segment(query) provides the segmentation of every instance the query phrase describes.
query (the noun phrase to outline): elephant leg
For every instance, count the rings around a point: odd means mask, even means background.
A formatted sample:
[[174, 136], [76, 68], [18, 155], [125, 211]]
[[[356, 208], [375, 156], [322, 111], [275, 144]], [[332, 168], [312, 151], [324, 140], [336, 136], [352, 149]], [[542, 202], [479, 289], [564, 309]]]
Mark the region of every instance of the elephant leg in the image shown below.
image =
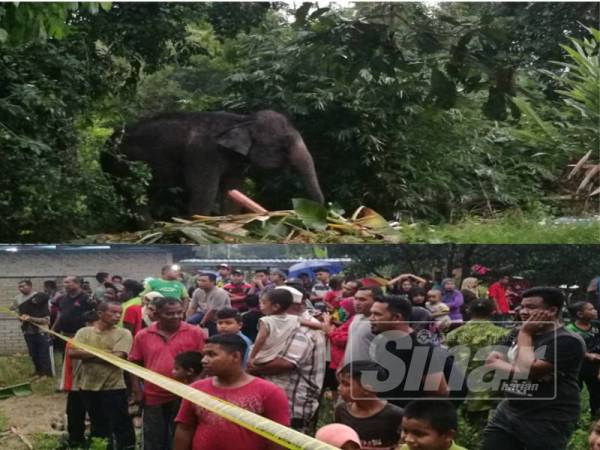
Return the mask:
[[219, 189], [221, 174], [220, 170], [209, 170], [204, 168], [195, 170], [191, 167], [186, 169], [185, 178], [185, 182], [189, 193], [188, 212], [191, 215], [197, 214], [202, 215], [209, 215], [214, 211], [216, 199]]

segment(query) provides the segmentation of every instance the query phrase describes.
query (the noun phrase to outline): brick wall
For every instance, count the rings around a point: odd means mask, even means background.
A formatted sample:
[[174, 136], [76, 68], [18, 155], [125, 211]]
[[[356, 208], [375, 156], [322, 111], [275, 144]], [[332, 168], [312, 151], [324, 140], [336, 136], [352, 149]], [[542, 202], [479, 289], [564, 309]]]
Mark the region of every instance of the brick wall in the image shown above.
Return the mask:
[[[63, 277], [69, 275], [83, 276], [85, 280], [89, 281], [92, 289], [96, 287], [97, 283], [94, 276], [97, 272], [102, 271], [121, 275], [125, 278], [141, 280], [149, 276], [157, 276], [162, 266], [174, 262], [171, 252], [161, 249], [156, 251], [135, 252], [113, 251], [43, 252], [0, 253], [0, 306], [7, 307], [11, 305], [14, 298], [18, 293], [17, 286], [18, 281], [27, 278], [31, 279], [34, 290], [42, 290], [44, 280], [56, 280], [59, 287]], [[26, 347], [20, 329], [19, 321], [0, 312], [0, 355], [26, 352]]]

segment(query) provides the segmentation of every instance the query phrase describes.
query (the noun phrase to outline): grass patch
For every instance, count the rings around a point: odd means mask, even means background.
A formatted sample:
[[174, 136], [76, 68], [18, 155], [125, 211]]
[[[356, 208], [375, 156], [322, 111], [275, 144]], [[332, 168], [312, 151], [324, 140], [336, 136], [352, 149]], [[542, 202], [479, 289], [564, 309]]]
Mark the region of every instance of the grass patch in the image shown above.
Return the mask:
[[402, 231], [406, 238], [406, 242], [442, 243], [481, 244], [600, 244], [600, 221], [593, 221], [581, 223], [554, 223], [552, 219], [537, 219], [529, 218], [518, 215], [508, 215], [495, 219], [467, 218], [455, 224], [436, 225], [416, 224], [403, 226]]
[[[12, 356], [0, 356], [0, 387], [13, 385], [21, 383], [29, 382], [33, 379], [29, 376], [34, 372], [34, 367], [29, 357], [24, 355], [16, 355]], [[53, 393], [57, 386], [57, 380], [54, 378], [47, 378], [43, 380], [37, 381], [31, 383], [33, 393], [39, 395], [48, 395]], [[55, 367], [59, 367], [61, 363], [60, 357], [58, 354], [55, 358]]]
[[27, 356], [21, 355], [15, 355], [13, 356], [0, 356], [0, 386], [8, 386], [29, 381], [30, 377], [29, 376], [34, 370], [33, 364]]

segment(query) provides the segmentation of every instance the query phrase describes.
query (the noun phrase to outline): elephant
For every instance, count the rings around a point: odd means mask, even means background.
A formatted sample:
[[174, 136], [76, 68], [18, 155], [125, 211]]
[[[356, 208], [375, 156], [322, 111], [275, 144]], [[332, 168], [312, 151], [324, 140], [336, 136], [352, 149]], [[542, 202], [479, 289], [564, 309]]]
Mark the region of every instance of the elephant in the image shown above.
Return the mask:
[[312, 157], [300, 134], [282, 114], [267, 109], [246, 115], [223, 112], [193, 112], [167, 113], [143, 120], [131, 126], [125, 126], [121, 134], [115, 133], [111, 138], [113, 150], [108, 149], [101, 153], [100, 161], [103, 171], [114, 176], [118, 180], [132, 175], [125, 160], [145, 162], [150, 168], [152, 175], [148, 191], [150, 217], [161, 216], [161, 205], [172, 204], [181, 199], [189, 214], [211, 215], [214, 211], [217, 200], [221, 199], [221, 213], [227, 214], [239, 212], [239, 208], [223, 196], [226, 191], [239, 188], [245, 177], [245, 170], [251, 165], [261, 169], [274, 170], [290, 165], [300, 175], [310, 199], [323, 203], [324, 199], [319, 183]]

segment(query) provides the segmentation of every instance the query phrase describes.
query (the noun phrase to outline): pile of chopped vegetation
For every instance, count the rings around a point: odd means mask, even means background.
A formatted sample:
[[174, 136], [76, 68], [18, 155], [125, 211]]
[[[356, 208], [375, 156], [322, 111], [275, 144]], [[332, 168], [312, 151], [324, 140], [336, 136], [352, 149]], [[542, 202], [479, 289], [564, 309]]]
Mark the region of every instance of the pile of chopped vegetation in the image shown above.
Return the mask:
[[393, 243], [405, 242], [400, 226], [390, 222], [374, 211], [364, 206], [357, 209], [350, 218], [343, 217], [344, 211], [333, 208], [329, 209], [313, 201], [302, 199], [293, 199], [294, 210], [290, 210], [222, 216], [192, 216], [191, 220], [174, 218], [172, 222], [158, 222], [150, 229], [141, 231], [116, 234], [105, 234], [88, 236], [85, 242], [106, 243], [168, 244], [247, 243], [266, 242], [277, 243], [374, 243], [378, 242]]

